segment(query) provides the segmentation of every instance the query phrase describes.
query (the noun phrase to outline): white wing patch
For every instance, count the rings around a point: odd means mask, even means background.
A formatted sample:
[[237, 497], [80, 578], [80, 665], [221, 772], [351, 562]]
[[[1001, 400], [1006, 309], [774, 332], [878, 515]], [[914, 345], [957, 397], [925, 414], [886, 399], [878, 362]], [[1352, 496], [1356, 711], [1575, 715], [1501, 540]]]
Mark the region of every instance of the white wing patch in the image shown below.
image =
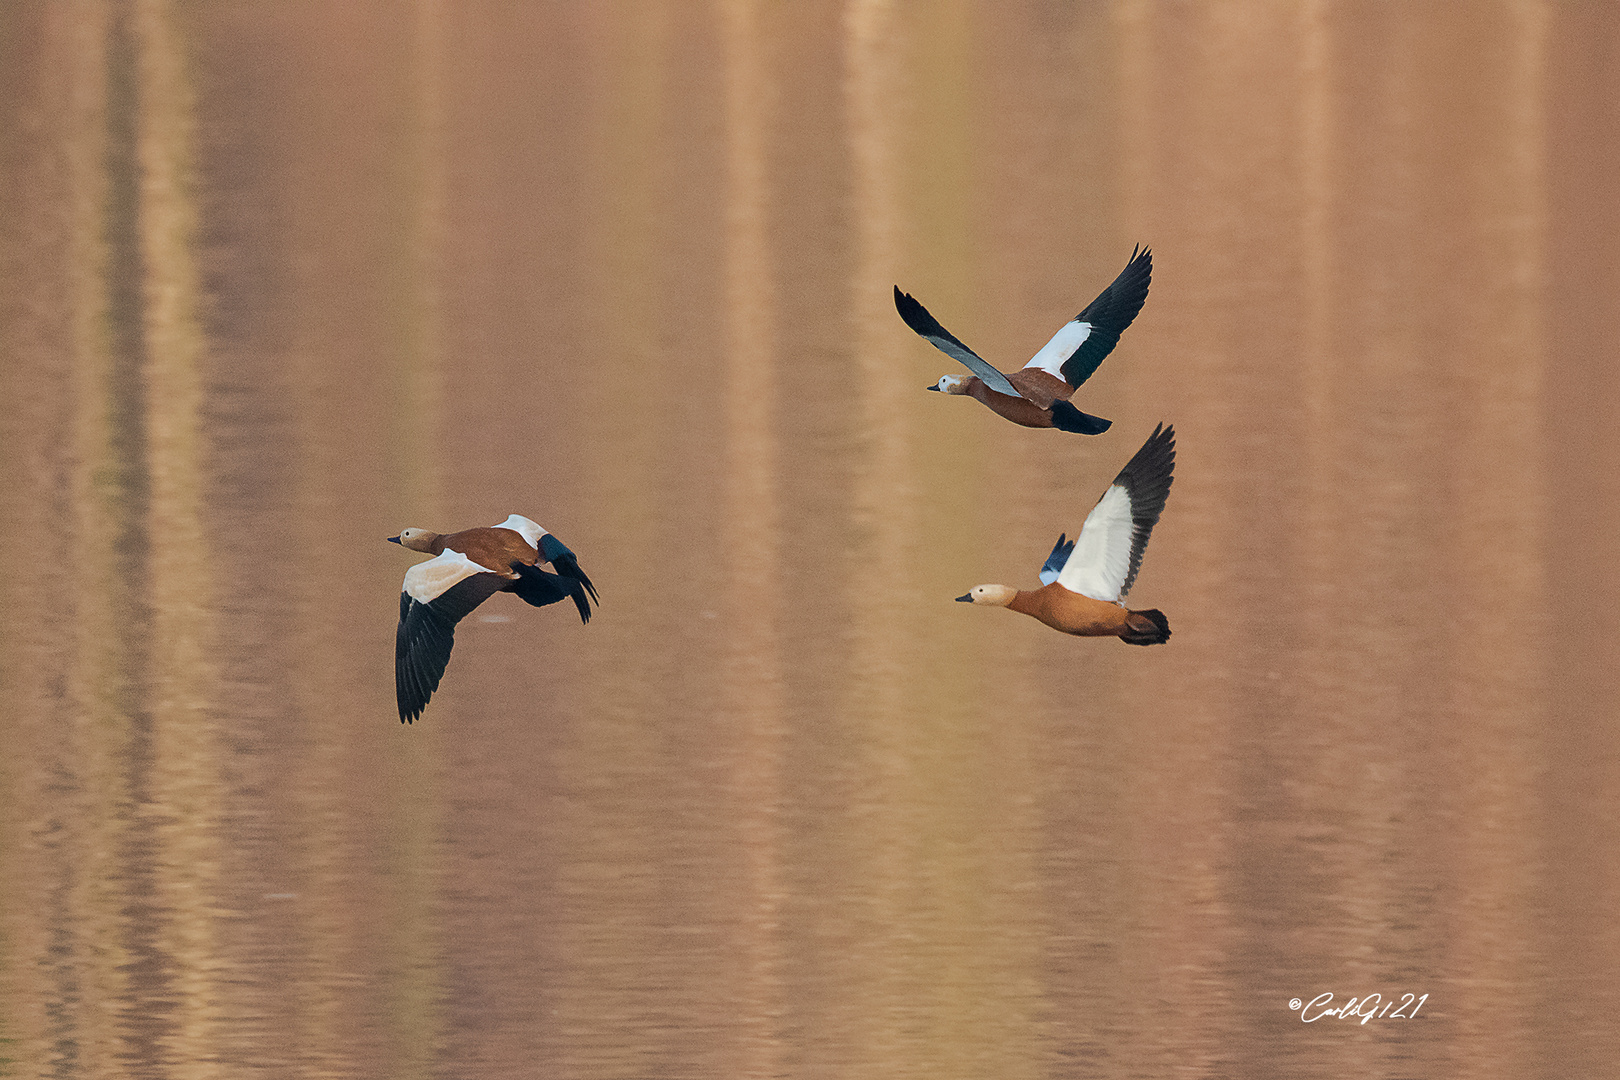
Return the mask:
[[419, 603], [429, 603], [460, 582], [476, 574], [491, 573], [489, 569], [471, 560], [464, 554], [447, 549], [441, 555], [413, 566], [406, 572], [404, 580], [404, 591]]
[[508, 529], [519, 533], [531, 547], [538, 549], [540, 537], [546, 534], [546, 530], [533, 521], [525, 517], [513, 514], [504, 521], [492, 527]]
[[1129, 570], [1129, 561], [1134, 529], [1130, 499], [1125, 487], [1112, 484], [1087, 517], [1074, 548], [1058, 577], [1058, 584], [1069, 590], [1098, 600], [1113, 602], [1120, 599], [1120, 592]]
[[1089, 337], [1093, 326], [1088, 322], [1072, 320], [1061, 328], [1034, 356], [1025, 366], [1039, 368], [1058, 378], [1063, 378], [1061, 367]]

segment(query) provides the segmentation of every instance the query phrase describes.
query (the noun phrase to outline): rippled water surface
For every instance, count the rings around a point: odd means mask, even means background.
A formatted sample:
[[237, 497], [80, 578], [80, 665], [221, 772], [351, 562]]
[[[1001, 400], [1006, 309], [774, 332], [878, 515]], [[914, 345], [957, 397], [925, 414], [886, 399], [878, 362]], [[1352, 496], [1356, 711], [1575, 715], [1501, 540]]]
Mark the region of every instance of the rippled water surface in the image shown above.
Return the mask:
[[[1312, 3], [297, 3], [22, 0], [0, 7], [0, 678], [0, 1074], [24, 1077], [1602, 1077], [1619, 1061], [1620, 635], [1620, 21], [1602, 5]], [[396, 722], [391, 666], [398, 583], [415, 556], [382, 541], [408, 525], [445, 530], [530, 515], [573, 546], [603, 595], [592, 624], [500, 595], [463, 623], [447, 678], [420, 723]], [[1045, 554], [1161, 419], [1179, 431], [1177, 480], [1131, 600], [1167, 612], [1175, 637], [1151, 650], [1064, 637], [1015, 614], [950, 603], [975, 582], [1031, 584]], [[1019, 365], [1120, 269], [1136, 241], [1154, 248], [1152, 295], [1078, 404], [1115, 422], [1101, 438], [1022, 429], [923, 387], [954, 368], [894, 316], [897, 283], [1003, 368]], [[1427, 995], [1415, 1019], [1302, 1021], [1291, 998]]]

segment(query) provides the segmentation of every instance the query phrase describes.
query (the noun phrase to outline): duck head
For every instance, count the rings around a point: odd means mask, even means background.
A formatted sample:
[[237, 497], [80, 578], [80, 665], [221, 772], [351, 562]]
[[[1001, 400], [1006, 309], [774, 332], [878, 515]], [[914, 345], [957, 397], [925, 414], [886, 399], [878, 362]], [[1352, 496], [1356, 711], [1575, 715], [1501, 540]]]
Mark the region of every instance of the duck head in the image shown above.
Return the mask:
[[415, 528], [405, 528], [398, 536], [386, 538], [391, 542], [397, 543], [408, 549], [426, 553], [432, 553], [432, 544], [439, 534], [426, 530]]
[[1020, 590], [1008, 586], [999, 584], [976, 585], [965, 595], [955, 598], [957, 602], [1003, 606], [1008, 606]]
[[963, 395], [968, 393], [968, 383], [971, 376], [952, 375], [948, 374], [940, 378], [937, 384], [926, 387], [926, 389], [956, 395]]

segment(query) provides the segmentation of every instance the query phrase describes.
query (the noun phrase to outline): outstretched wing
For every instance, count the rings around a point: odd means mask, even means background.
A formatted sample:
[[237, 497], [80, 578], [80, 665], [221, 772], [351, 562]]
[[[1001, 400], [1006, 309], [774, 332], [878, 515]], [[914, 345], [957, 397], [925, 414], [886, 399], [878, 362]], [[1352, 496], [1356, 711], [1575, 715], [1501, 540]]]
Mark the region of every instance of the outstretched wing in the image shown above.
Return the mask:
[[455, 625], [492, 594], [510, 585], [512, 580], [492, 572], [459, 553], [447, 550], [442, 555], [412, 567], [406, 575], [400, 602], [400, 618], [396, 638], [396, 691], [401, 722], [413, 722], [422, 712], [442, 678], [452, 650]]
[[896, 286], [894, 290], [895, 304], [900, 315], [909, 327], [943, 352], [964, 364], [992, 390], [1014, 397], [1022, 396], [1005, 375], [975, 353], [942, 327], [921, 304]]
[[1124, 270], [1073, 320], [1063, 326], [1053, 337], [1025, 366], [1039, 368], [1065, 380], [1071, 388], [1077, 388], [1087, 380], [1116, 345], [1145, 302], [1151, 280], [1151, 251], [1137, 248]]
[[1060, 537], [1044, 564], [1039, 574], [1039, 578], [1043, 585], [1057, 580], [1064, 565], [1075, 546], [1075, 541], [1068, 541], [1064, 532]]
[[1058, 575], [1057, 583], [1074, 592], [1108, 602], [1122, 600], [1134, 583], [1149, 536], [1162, 511], [1173, 479], [1174, 453], [1174, 428], [1159, 426], [1104, 493], [1086, 519], [1075, 546]]

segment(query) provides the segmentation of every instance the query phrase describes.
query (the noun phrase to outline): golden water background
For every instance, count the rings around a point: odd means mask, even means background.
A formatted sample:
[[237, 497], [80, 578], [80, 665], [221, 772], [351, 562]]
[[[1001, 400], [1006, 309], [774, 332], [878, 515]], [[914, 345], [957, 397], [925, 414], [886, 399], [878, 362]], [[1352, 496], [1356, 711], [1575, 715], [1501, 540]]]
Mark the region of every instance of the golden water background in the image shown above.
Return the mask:
[[[1620, 422], [1620, 16], [1602, 5], [1301, 3], [571, 3], [21, 0], [0, 7], [0, 737], [0, 1075], [28, 1077], [1591, 1077], [1620, 1075]], [[407, 524], [446, 530], [528, 514], [572, 545], [603, 594], [592, 624], [500, 596], [462, 625], [454, 663], [422, 722], [396, 723], [390, 665], [403, 552], [381, 541]], [[976, 582], [1024, 584], [1158, 420], [1178, 428], [1178, 479], [1131, 600], [1166, 611], [1176, 635], [1161, 649], [1064, 638], [1025, 618], [949, 602]], [[899, 283], [1002, 368], [1018, 365], [1122, 267], [1135, 241], [1154, 247], [1154, 287], [1140, 318], [1077, 401], [1116, 423], [1097, 439], [1013, 428], [975, 404], [921, 392], [952, 365], [900, 324], [888, 294]], [[1427, 993], [1417, 1019], [1302, 1023], [1289, 999]]]

